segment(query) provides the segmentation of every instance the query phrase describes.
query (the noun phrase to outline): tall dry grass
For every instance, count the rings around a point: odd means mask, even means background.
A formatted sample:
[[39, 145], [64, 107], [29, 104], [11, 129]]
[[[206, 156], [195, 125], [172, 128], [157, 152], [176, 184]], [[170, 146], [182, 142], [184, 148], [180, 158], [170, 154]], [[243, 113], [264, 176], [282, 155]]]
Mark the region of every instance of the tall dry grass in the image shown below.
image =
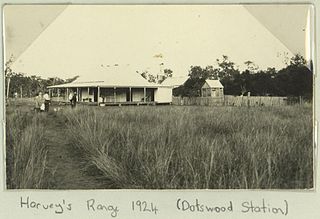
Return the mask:
[[106, 180], [110, 181], [110, 188], [182, 189], [221, 189], [236, 188], [250, 189], [263, 188], [274, 189], [313, 188], [313, 151], [312, 128], [312, 108], [308, 106], [268, 107], [259, 107], [255, 108], [179, 106], [139, 107], [130, 107], [80, 108], [64, 113], [67, 119], [68, 134], [75, 147], [85, 155], [87, 161], [98, 168], [103, 174]]
[[47, 149], [46, 146], [45, 134], [46, 130], [43, 123], [43, 115], [20, 111], [21, 110], [16, 110], [7, 113], [6, 120], [6, 156], [7, 188], [12, 189], [33, 189], [42, 188], [44, 184], [44, 174], [46, 166]]

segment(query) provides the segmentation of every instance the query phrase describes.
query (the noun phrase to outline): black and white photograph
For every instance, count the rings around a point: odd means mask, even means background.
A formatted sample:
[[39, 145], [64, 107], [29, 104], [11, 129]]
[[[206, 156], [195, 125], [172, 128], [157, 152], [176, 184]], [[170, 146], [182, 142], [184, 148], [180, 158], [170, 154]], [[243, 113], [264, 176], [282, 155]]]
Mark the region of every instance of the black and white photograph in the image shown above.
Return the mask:
[[91, 189], [176, 190], [314, 190], [314, 175], [314, 37], [313, 6], [305, 4], [143, 5], [83, 5], [15, 4], [3, 6], [3, 31], [5, 127], [5, 155], [6, 189], [83, 190]]

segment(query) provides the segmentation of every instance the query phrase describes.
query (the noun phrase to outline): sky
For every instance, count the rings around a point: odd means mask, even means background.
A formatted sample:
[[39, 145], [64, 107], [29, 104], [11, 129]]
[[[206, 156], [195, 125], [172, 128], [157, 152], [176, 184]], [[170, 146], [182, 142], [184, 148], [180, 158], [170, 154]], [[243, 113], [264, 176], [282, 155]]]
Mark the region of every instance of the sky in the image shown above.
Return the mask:
[[285, 56], [291, 57], [295, 52], [310, 58], [310, 50], [306, 48], [307, 22], [309, 6], [305, 5], [151, 5], [43, 5], [7, 5], [4, 9], [5, 57], [7, 61], [12, 54], [14, 58], [13, 70], [30, 75], [37, 75], [44, 78], [51, 77], [69, 78], [78, 75], [94, 74], [93, 70], [100, 66], [125, 65], [140, 71], [148, 70], [151, 74], [158, 74], [161, 62], [164, 68], [172, 68], [174, 76], [185, 76], [192, 65], [199, 65], [204, 67], [208, 65], [216, 66], [216, 59], [226, 55], [241, 68], [245, 67], [244, 62], [249, 60], [254, 62], [261, 69], [272, 67], [279, 69], [283, 67]]

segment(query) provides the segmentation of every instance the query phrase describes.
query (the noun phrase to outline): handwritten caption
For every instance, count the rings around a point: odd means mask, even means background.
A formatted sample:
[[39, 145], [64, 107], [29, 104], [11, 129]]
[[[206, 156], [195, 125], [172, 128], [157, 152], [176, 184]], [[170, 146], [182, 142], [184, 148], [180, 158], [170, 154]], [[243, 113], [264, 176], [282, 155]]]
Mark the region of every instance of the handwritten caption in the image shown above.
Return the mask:
[[170, 213], [184, 212], [190, 214], [196, 213], [219, 214], [230, 214], [234, 213], [249, 214], [264, 214], [281, 215], [285, 216], [289, 214], [289, 204], [287, 200], [278, 200], [276, 204], [266, 200], [263, 198], [260, 200], [247, 200], [240, 202], [236, 202], [231, 200], [223, 202], [219, 201], [219, 203], [212, 202], [208, 203], [203, 202], [199, 199], [187, 199], [177, 198], [174, 204], [173, 202], [172, 205], [173, 209], [160, 209], [159, 204], [153, 201], [141, 200], [135, 200], [129, 201], [127, 205], [118, 205], [114, 203], [110, 203], [105, 201], [98, 201], [93, 198], [87, 199], [83, 201], [73, 203], [65, 199], [61, 199], [59, 202], [42, 201], [36, 200], [28, 196], [25, 197], [21, 196], [19, 202], [19, 209], [39, 211], [39, 212], [46, 211], [55, 214], [65, 214], [79, 208], [91, 213], [91, 214], [100, 213], [106, 214], [112, 218], [115, 218], [119, 216], [121, 211], [127, 215], [128, 213], [143, 214], [158, 216], [160, 212], [168, 211]]
[[[200, 212], [205, 213], [203, 212], [214, 213], [230, 213], [235, 212], [235, 205], [233, 201], [229, 201], [222, 205], [203, 204], [197, 199], [193, 200], [193, 201], [181, 199], [179, 198], [176, 203], [176, 207], [179, 211], [188, 212]], [[273, 206], [269, 203], [263, 199], [260, 201], [245, 201], [240, 204], [239, 208], [241, 213], [260, 213], [267, 214], [265, 213], [274, 214], [288, 215], [289, 208], [287, 200], [283, 200], [282, 206]]]

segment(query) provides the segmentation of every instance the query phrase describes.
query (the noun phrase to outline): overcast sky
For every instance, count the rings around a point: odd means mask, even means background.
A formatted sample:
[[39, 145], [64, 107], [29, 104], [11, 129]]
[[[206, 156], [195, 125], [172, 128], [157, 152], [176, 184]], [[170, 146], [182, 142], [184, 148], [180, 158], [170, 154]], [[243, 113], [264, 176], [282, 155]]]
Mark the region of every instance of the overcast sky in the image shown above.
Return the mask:
[[[60, 5], [42, 6], [13, 5], [5, 7], [4, 19], [5, 31], [5, 50], [6, 60], [12, 54], [15, 60], [13, 67], [15, 71], [39, 75], [45, 78], [55, 76], [67, 78], [77, 75], [92, 74], [92, 69], [102, 65], [131, 65], [134, 69], [142, 71], [147, 70], [154, 74], [159, 72], [159, 63], [164, 63], [164, 67], [172, 69], [175, 76], [187, 75], [191, 65], [215, 65], [215, 60], [223, 55], [228, 55], [241, 69], [245, 61], [249, 60], [254, 62], [262, 69], [269, 67], [283, 68], [284, 64], [284, 56], [291, 56], [295, 53], [299, 53], [308, 58], [309, 51], [306, 47], [306, 34], [310, 30], [306, 29], [309, 6], [305, 5], [280, 5], [214, 6], [203, 5], [157, 6], [107, 6], [98, 5], [72, 6]], [[162, 58], [154, 58], [158, 54], [162, 54]]]

